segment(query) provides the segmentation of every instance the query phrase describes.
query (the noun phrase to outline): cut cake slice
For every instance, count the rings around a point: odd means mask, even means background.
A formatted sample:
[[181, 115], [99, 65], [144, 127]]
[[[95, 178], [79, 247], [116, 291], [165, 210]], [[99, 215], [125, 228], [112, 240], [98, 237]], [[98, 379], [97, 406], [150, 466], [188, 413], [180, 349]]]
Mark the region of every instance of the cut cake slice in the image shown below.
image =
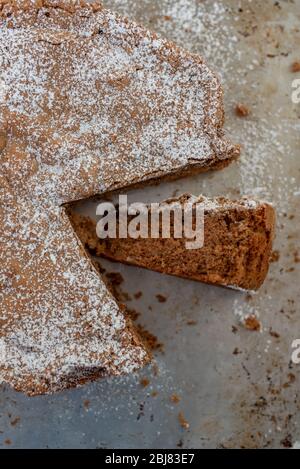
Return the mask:
[[173, 275], [211, 284], [247, 290], [256, 290], [264, 283], [268, 270], [275, 230], [275, 213], [273, 208], [268, 204], [249, 199], [244, 199], [237, 201], [232, 201], [222, 198], [210, 199], [188, 195], [183, 195], [176, 199], [172, 199], [161, 204], [160, 209], [167, 205], [174, 207], [179, 205], [183, 208], [188, 204], [197, 205], [204, 210], [204, 246], [196, 249], [186, 249], [187, 238], [175, 239], [174, 235], [169, 239], [138, 238], [112, 239], [99, 240], [96, 231], [96, 222], [73, 211], [70, 215], [72, 224], [83, 244], [93, 254], [116, 261], [145, 268], [166, 274]]

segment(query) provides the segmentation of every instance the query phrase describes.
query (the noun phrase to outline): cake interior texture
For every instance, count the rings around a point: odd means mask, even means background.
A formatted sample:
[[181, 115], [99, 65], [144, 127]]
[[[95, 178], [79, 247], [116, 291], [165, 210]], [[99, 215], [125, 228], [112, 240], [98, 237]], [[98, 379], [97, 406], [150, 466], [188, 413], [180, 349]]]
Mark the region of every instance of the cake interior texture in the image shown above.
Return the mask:
[[167, 239], [139, 238], [118, 238], [99, 239], [96, 232], [96, 222], [74, 211], [69, 214], [75, 230], [85, 247], [94, 255], [104, 257], [114, 261], [145, 268], [162, 273], [181, 277], [211, 284], [247, 290], [256, 290], [260, 288], [267, 276], [275, 231], [275, 211], [269, 204], [245, 199], [238, 201], [230, 201], [223, 198], [219, 198], [212, 200], [202, 197], [197, 198], [189, 195], [184, 195], [163, 203], [183, 206], [192, 200], [202, 206], [204, 210], [204, 246], [196, 249], [187, 249], [185, 237], [177, 239], [173, 236]]

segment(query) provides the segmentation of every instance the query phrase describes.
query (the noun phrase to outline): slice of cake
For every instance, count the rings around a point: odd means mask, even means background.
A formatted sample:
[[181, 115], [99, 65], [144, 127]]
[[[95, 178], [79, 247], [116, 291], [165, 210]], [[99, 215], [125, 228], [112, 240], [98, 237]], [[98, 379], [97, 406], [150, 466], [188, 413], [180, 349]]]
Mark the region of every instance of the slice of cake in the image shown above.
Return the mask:
[[174, 275], [202, 282], [246, 290], [257, 290], [265, 280], [268, 270], [275, 230], [275, 213], [273, 208], [267, 204], [248, 199], [243, 199], [239, 201], [232, 201], [221, 198], [211, 200], [204, 197], [197, 198], [189, 195], [184, 195], [176, 199], [172, 199], [161, 204], [160, 210], [165, 204], [173, 206], [179, 205], [183, 207], [190, 203], [202, 207], [204, 211], [204, 246], [196, 249], [187, 249], [187, 238], [175, 239], [174, 235], [169, 239], [145, 239], [121, 238], [100, 240], [96, 232], [96, 222], [77, 213], [71, 212], [70, 217], [75, 230], [82, 242], [93, 254], [128, 264], [146, 268], [166, 274]]
[[109, 292], [76, 238], [65, 212], [65, 203], [165, 177], [178, 177], [188, 173], [223, 167], [238, 156], [239, 149], [225, 138], [222, 131], [223, 119], [222, 92], [218, 79], [201, 58], [186, 52], [132, 22], [106, 10], [99, 3], [73, 0], [0, 0], [0, 326], [0, 380], [31, 395], [57, 391], [98, 377], [131, 372], [144, 366], [150, 359], [148, 352]]

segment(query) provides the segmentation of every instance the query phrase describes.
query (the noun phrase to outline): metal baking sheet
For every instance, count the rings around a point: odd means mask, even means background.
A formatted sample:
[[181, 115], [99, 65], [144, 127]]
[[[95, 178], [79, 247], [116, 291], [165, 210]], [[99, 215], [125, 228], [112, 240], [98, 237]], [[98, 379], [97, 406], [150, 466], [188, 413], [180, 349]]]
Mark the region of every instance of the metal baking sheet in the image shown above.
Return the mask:
[[[300, 365], [291, 363], [292, 342], [300, 337], [299, 283], [300, 277], [300, 238], [299, 225], [300, 171], [300, 105], [292, 102], [292, 83], [300, 74], [291, 72], [291, 64], [300, 59], [300, 1], [210, 0], [106, 0], [106, 5], [142, 23], [193, 52], [200, 53], [221, 76], [225, 91], [226, 123], [227, 130], [234, 140], [242, 144], [242, 159], [225, 170], [131, 192], [130, 199], [142, 201], [160, 200], [183, 192], [234, 197], [250, 195], [273, 202], [278, 214], [276, 248], [279, 259], [271, 265], [269, 277], [261, 290], [253, 295], [207, 286], [130, 267], [105, 263], [107, 270], [121, 273], [124, 278], [122, 289], [128, 293], [127, 306], [141, 313], [139, 321], [163, 343], [163, 350], [156, 353], [156, 367], [143, 370], [139, 375], [105, 380], [49, 397], [28, 398], [3, 385], [0, 389], [0, 448], [198, 448], [271, 448], [300, 447], [299, 410]], [[239, 319], [248, 314], [256, 314], [262, 326], [261, 332], [246, 331]], [[237, 102], [249, 107], [250, 115], [245, 118], [237, 117], [234, 110]], [[94, 212], [94, 206], [87, 201], [79, 209], [86, 213]], [[189, 424], [189, 429], [180, 426], [180, 412]], [[167, 298], [163, 304], [157, 300], [158, 293]], [[134, 292], [143, 291], [141, 299], [134, 299]], [[148, 387], [141, 384], [141, 378], [149, 380]], [[174, 394], [181, 399], [177, 403], [171, 398]]]

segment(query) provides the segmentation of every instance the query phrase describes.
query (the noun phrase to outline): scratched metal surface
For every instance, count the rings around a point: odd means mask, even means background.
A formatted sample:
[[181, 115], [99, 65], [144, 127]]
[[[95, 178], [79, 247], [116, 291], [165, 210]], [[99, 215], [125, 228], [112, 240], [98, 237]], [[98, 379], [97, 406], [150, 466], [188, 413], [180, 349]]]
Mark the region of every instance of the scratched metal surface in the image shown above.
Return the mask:
[[[300, 337], [299, 287], [299, 264], [297, 252], [300, 247], [299, 219], [300, 175], [300, 105], [293, 105], [291, 99], [291, 82], [299, 76], [290, 72], [291, 63], [300, 58], [300, 1], [211, 0], [106, 0], [105, 4], [143, 23], [194, 52], [199, 52], [221, 74], [225, 90], [225, 101], [228, 133], [244, 146], [241, 161], [222, 171], [133, 192], [129, 197], [141, 201], [159, 200], [184, 191], [196, 194], [238, 196], [242, 194], [254, 195], [273, 202], [278, 212], [278, 229], [275, 249], [280, 253], [279, 261], [272, 264], [269, 277], [260, 292], [250, 297], [242, 293], [220, 289], [124, 266], [105, 264], [109, 270], [121, 272], [125, 280], [122, 289], [132, 295], [138, 291], [144, 292], [142, 298], [127, 301], [128, 306], [141, 312], [140, 322], [164, 344], [164, 353], [156, 353], [157, 370], [148, 369], [136, 376], [102, 381], [54, 396], [30, 399], [4, 386], [0, 387], [0, 447], [5, 448], [136, 448], [210, 448], [225, 447], [270, 448], [298, 446], [300, 441], [299, 404], [300, 365], [291, 364], [291, 342]], [[238, 317], [253, 312], [260, 318], [262, 329], [261, 333], [247, 331], [240, 323]], [[243, 119], [236, 117], [233, 109], [238, 101], [246, 105], [252, 110], [250, 116]], [[188, 430], [181, 427], [178, 418], [180, 411], [191, 426]], [[87, 213], [95, 210], [91, 204], [86, 203], [79, 209]], [[149, 386], [143, 387], [140, 383], [142, 376], [150, 380]], [[166, 303], [158, 303], [157, 293], [167, 297]], [[174, 393], [182, 399], [174, 404], [170, 398]]]

